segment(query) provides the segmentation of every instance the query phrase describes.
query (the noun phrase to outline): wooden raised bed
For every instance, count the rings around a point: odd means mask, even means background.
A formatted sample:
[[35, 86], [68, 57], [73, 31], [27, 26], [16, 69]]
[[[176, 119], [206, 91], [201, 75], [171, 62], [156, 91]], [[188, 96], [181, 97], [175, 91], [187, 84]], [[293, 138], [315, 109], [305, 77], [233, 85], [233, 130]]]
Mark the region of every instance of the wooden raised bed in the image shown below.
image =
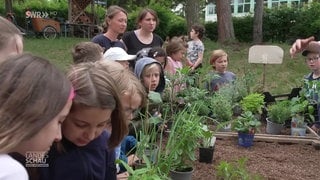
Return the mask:
[[[256, 133], [254, 137], [254, 141], [273, 142], [275, 142], [287, 144], [293, 144], [297, 143], [302, 144], [308, 144], [313, 145], [318, 151], [320, 148], [320, 136], [309, 127], [307, 127], [307, 132], [310, 132], [305, 136], [298, 136], [284, 135], [280, 135], [264, 134]], [[221, 139], [236, 139], [238, 138], [238, 134], [235, 132], [216, 132], [215, 134], [216, 138]]]

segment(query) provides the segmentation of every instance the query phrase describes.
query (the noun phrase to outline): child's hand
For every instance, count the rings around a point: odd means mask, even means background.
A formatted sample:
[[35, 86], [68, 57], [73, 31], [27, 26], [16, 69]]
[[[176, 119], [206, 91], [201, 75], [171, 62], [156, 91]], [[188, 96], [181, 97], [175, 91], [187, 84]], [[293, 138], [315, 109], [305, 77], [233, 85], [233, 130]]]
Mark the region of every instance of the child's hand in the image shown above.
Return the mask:
[[187, 66], [192, 67], [194, 65], [191, 61], [187, 59], [186, 64], [187, 62]]
[[123, 180], [121, 179], [125, 180], [123, 179], [128, 179], [129, 175], [129, 173], [128, 172], [124, 172], [117, 175], [117, 180], [121, 180], [119, 179]]
[[128, 165], [130, 166], [134, 166], [136, 161], [140, 159], [136, 156], [138, 155], [132, 154], [127, 157], [128, 161]]
[[295, 54], [296, 54], [303, 51], [306, 47], [307, 49], [307, 47], [311, 41], [314, 41], [314, 37], [312, 35], [311, 37], [304, 39], [297, 39], [294, 43], [290, 49], [290, 54], [292, 59], [293, 58]]

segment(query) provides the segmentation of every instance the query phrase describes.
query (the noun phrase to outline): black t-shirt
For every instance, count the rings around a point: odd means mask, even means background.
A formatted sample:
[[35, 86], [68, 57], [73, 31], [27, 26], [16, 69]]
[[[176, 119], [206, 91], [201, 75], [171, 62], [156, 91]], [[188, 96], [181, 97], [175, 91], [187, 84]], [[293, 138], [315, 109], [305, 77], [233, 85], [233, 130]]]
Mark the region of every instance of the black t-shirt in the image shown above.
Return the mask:
[[127, 49], [127, 53], [130, 54], [135, 54], [139, 51], [144, 48], [158, 47], [162, 47], [163, 43], [163, 42], [162, 38], [158, 35], [153, 33], [153, 39], [151, 43], [149, 44], [145, 44], [140, 41], [139, 40], [136, 35], [134, 31], [130, 31], [125, 33], [124, 34], [122, 38], [122, 39], [125, 44]]
[[110, 48], [111, 47], [119, 47], [125, 49], [125, 45], [119, 40], [115, 41], [112, 41], [103, 34], [100, 34], [93, 37], [91, 41], [98, 44], [102, 47], [105, 48], [104, 52]]

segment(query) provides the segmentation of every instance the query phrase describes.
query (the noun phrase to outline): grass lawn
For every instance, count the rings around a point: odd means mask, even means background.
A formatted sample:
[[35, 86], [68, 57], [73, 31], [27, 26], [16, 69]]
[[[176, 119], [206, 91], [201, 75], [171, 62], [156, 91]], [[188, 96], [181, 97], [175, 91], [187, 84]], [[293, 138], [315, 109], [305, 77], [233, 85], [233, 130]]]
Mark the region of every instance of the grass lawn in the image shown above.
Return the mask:
[[[284, 57], [282, 65], [266, 65], [266, 74], [265, 72], [266, 81], [264, 87], [262, 81], [264, 68], [262, 64], [248, 64], [248, 54], [250, 45], [246, 44], [235, 44], [228, 46], [223, 46], [212, 41], [205, 41], [205, 48], [204, 63], [209, 69], [208, 64], [210, 54], [212, 50], [222, 48], [229, 54], [230, 60], [228, 69], [236, 74], [239, 79], [244, 75], [249, 73], [253, 74], [253, 77], [256, 82], [256, 88], [263, 89], [270, 92], [274, 95], [279, 94], [289, 93], [293, 87], [297, 87], [301, 85], [301, 80], [305, 74], [310, 73], [301, 55], [297, 55], [294, 59], [290, 59], [289, 52], [290, 45], [286, 44], [268, 44], [271, 45], [277, 45], [284, 49]], [[89, 39], [79, 38], [61, 38], [63, 37], [52, 40], [31, 38], [25, 38], [24, 42], [25, 46], [25, 51], [44, 57], [50, 60], [60, 68], [65, 70], [71, 62], [71, 50], [74, 44], [83, 41], [89, 41]]]

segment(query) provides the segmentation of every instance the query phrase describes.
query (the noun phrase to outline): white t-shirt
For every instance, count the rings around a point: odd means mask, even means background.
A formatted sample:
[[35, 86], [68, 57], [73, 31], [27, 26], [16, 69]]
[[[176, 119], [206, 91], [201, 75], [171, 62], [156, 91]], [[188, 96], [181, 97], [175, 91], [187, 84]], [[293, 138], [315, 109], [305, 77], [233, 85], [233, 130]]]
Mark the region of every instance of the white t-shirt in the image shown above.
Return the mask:
[[6, 154], [0, 154], [0, 180], [29, 180], [28, 175], [26, 170], [19, 162], [15, 160], [10, 156]]

